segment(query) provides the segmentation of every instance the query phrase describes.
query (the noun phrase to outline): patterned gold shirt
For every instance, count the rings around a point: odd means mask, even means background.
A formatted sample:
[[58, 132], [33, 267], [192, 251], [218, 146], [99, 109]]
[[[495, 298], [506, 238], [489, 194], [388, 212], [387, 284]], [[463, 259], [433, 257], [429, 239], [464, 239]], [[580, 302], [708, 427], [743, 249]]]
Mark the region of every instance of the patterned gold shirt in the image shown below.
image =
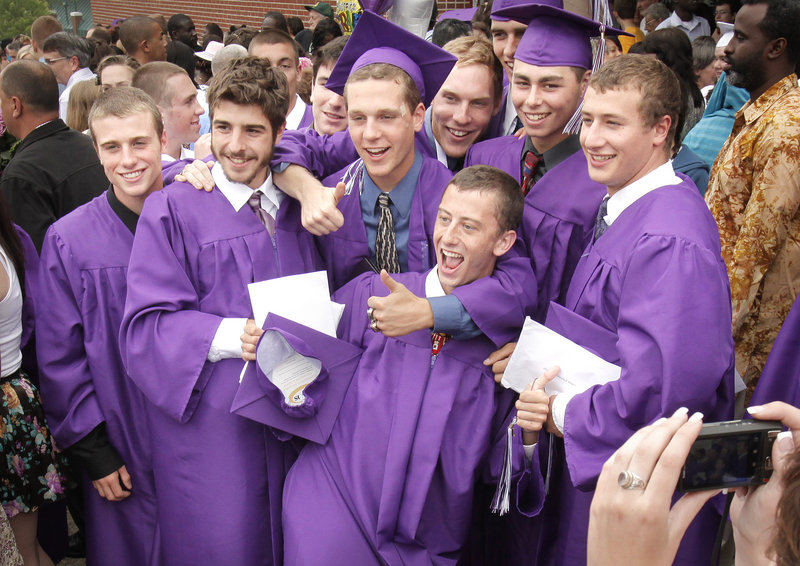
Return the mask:
[[723, 258], [726, 263], [731, 285], [733, 316], [732, 326], [736, 349], [736, 364], [750, 391], [754, 388], [776, 336], [800, 289], [800, 92], [796, 75], [792, 74], [773, 85], [754, 102], [748, 102], [736, 115], [733, 130], [712, 167], [706, 201], [719, 226]]

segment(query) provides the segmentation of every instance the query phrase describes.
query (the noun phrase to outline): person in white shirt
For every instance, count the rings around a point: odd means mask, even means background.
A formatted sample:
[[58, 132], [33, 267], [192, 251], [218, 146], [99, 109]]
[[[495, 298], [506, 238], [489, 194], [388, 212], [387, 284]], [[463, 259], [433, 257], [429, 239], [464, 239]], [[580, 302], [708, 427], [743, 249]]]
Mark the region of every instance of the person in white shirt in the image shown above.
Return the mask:
[[44, 55], [44, 62], [48, 64], [55, 75], [58, 83], [65, 87], [59, 98], [59, 117], [66, 122], [68, 108], [69, 96], [73, 85], [80, 81], [95, 79], [95, 74], [88, 68], [93, 49], [87, 40], [65, 32], [58, 32], [47, 38], [42, 47]]
[[672, 27], [677, 27], [686, 33], [691, 41], [701, 36], [707, 36], [711, 34], [710, 25], [706, 19], [695, 14], [697, 0], [676, 0], [675, 7], [669, 18], [660, 23], [656, 28], [656, 30], [664, 29]]

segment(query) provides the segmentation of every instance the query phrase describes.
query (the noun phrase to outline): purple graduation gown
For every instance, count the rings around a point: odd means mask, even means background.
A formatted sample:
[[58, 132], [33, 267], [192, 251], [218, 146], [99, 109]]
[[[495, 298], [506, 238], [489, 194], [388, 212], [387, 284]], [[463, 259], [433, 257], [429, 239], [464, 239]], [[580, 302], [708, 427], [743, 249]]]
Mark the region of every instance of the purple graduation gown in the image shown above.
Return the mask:
[[[583, 250], [591, 238], [597, 211], [604, 196], [607, 192], [605, 187], [591, 180], [583, 151], [578, 151], [547, 172], [532, 188], [526, 197], [520, 236], [526, 245], [538, 286], [538, 308], [532, 316], [540, 322], [544, 321], [550, 301], [563, 303], [570, 280]], [[467, 154], [465, 166], [480, 164], [492, 165], [508, 173], [521, 183], [520, 162], [525, 141], [511, 135], [475, 144]]]
[[[491, 427], [495, 411], [509, 412], [515, 396], [499, 389], [482, 361], [493, 349], [493, 344], [483, 336], [466, 341], [448, 340], [433, 362], [431, 332], [422, 330], [396, 339], [369, 330], [365, 310], [368, 297], [388, 294], [377, 274], [364, 274], [334, 294], [334, 299], [347, 305], [339, 330], [340, 338], [365, 349], [327, 444], [306, 444], [287, 477], [283, 498], [285, 565], [439, 565], [456, 564], [468, 532], [474, 486], [497, 440]], [[424, 295], [425, 273], [404, 273], [396, 277], [415, 294]]]
[[86, 511], [87, 563], [97, 565], [143, 566], [160, 563], [157, 543], [156, 504], [151, 457], [151, 440], [145, 416], [145, 402], [141, 393], [126, 375], [119, 352], [117, 338], [125, 304], [127, 267], [134, 235], [112, 209], [104, 193], [55, 222], [48, 230], [42, 247], [37, 308], [37, 345], [42, 395], [46, 399], [45, 408], [52, 433], [61, 447], [68, 447], [82, 439], [104, 421], [110, 442], [124, 462], [132, 482], [132, 495], [120, 502], [110, 502], [100, 497], [84, 473], [83, 489]]
[[[573, 396], [566, 408], [564, 440], [556, 439], [550, 492], [539, 517], [542, 531], [536, 564], [565, 566], [586, 564], [586, 540], [592, 490], [604, 462], [638, 429], [663, 416], [668, 416], [681, 406], [704, 413], [706, 422], [732, 419], [734, 357], [730, 323], [731, 311], [728, 278], [721, 256], [717, 227], [694, 184], [683, 175], [681, 184], [658, 188], [632, 203], [595, 243], [588, 246], [575, 271], [566, 297], [566, 308], [616, 335], [616, 359], [606, 359], [623, 367], [620, 379]], [[676, 565], [709, 565], [719, 516], [708, 503], [690, 526], [679, 550]], [[543, 467], [535, 467], [521, 481], [520, 490], [533, 495], [526, 512], [537, 513], [544, 497]], [[580, 325], [565, 327], [570, 338], [587, 347], [593, 342]], [[548, 444], [546, 439], [535, 448], [545, 462]]]
[[[474, 322], [498, 347], [518, 336], [522, 315], [536, 304], [536, 284], [522, 246], [518, 244], [508, 253], [499, 259], [493, 276], [458, 288], [453, 293], [461, 302]], [[441, 198], [452, 176], [451, 172], [434, 158], [424, 157], [418, 183], [412, 201], [410, 216], [408, 252], [408, 271], [426, 271], [436, 265], [436, 255], [433, 239], [434, 227]], [[338, 206], [344, 217], [344, 225], [338, 230], [318, 239], [319, 248], [331, 279], [333, 289], [339, 288], [353, 278], [363, 259], [372, 255], [369, 249], [366, 231], [361, 211], [360, 196], [355, 188], [341, 199]], [[323, 180], [324, 186], [334, 186], [344, 177], [344, 170]]]
[[[504, 81], [504, 84], [500, 104], [500, 108], [497, 114], [492, 117], [485, 133], [483, 139], [487, 140], [505, 136], [504, 125], [506, 114], [507, 97], [510, 96], [510, 85]], [[506, 78], [504, 72], [504, 79]]]
[[750, 403], [751, 406], [764, 404], [774, 401], [783, 401], [796, 407], [800, 407], [800, 300], [796, 300], [784, 322], [769, 355], [767, 362], [759, 380]]
[[206, 361], [210, 346], [222, 317], [252, 317], [247, 283], [316, 270], [321, 266], [311, 235], [301, 227], [298, 202], [286, 196], [278, 212], [276, 236], [273, 240], [248, 205], [236, 212], [219, 189], [203, 195], [187, 184], [174, 184], [148, 198], [139, 221], [130, 260], [128, 295], [120, 336], [123, 359], [130, 375], [148, 399], [147, 411], [153, 436], [153, 466], [158, 496], [158, 518], [165, 535], [162, 541], [164, 561], [170, 566], [209, 564], [221, 566], [263, 566], [281, 563], [280, 507], [284, 476], [296, 452], [261, 425], [229, 412], [243, 364], [242, 359], [226, 359], [213, 363]]

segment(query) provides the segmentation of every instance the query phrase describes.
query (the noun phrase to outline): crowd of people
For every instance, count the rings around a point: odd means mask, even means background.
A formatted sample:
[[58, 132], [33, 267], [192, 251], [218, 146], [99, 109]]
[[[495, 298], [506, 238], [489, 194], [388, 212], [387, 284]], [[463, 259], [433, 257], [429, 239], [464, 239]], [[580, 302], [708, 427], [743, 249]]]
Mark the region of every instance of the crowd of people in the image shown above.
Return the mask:
[[[91, 28], [84, 38], [65, 31], [53, 16], [38, 17], [26, 34], [4, 40], [0, 79], [0, 486], [0, 566], [47, 566], [70, 554], [92, 566], [443, 565], [687, 565], [800, 564], [800, 306], [794, 306], [800, 281], [800, 5], [794, 0], [614, 0], [577, 15], [558, 0], [499, 0], [443, 14], [418, 1], [427, 34], [388, 2], [305, 6], [309, 22], [268, 10], [260, 27], [207, 24], [200, 35], [189, 15], [135, 15]], [[681, 495], [675, 489], [688, 455], [686, 484], [744, 481], [750, 444], [696, 441], [703, 424], [745, 416], [783, 422], [772, 448], [773, 475], [765, 485], [738, 487], [727, 497], [716, 488]], [[571, 341], [572, 354], [556, 354], [519, 338], [539, 324]], [[544, 373], [528, 369], [525, 387], [508, 388], [515, 359], [548, 359]], [[576, 386], [571, 357], [596, 359]], [[320, 300], [310, 285], [319, 271], [329, 287]], [[274, 280], [280, 296], [259, 297], [260, 283]], [[66, 507], [79, 530], [66, 541]], [[255, 304], [268, 298], [273, 305], [265, 320]]]

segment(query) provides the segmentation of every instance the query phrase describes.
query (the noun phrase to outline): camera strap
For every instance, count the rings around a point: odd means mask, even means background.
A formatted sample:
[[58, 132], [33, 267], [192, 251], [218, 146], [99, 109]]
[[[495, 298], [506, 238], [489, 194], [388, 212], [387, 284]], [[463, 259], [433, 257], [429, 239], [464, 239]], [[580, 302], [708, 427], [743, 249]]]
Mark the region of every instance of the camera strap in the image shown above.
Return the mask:
[[719, 563], [724, 536], [728, 522], [731, 503], [735, 494], [732, 490], [727, 494], [725, 506], [718, 529], [711, 562], [711, 566], [720, 566]]

